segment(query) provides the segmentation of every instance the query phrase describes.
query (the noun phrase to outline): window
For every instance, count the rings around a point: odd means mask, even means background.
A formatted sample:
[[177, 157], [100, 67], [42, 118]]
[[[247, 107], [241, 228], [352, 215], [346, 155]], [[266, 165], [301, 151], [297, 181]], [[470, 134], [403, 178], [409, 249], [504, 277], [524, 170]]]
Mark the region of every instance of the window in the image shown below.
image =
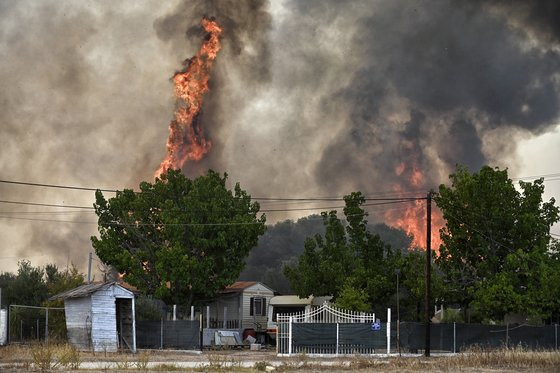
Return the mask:
[[267, 315], [266, 308], [266, 298], [262, 297], [251, 297], [250, 300], [250, 316], [265, 316]]

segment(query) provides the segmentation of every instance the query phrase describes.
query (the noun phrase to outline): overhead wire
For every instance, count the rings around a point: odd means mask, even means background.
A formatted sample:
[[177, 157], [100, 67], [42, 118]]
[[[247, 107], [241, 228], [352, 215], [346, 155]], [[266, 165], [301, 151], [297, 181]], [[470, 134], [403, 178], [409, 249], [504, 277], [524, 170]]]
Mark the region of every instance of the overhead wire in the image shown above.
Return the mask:
[[[129, 224], [115, 223], [110, 223], [113, 225], [128, 225], [132, 226], [145, 225], [160, 225], [164, 226], [169, 225], [194, 225], [192, 226], [209, 225], [211, 226], [216, 225], [234, 225], [257, 224], [261, 224], [257, 222], [258, 223], [166, 223], [162, 224], [150, 223], [133, 223]], [[0, 219], [25, 220], [30, 221], [57, 222], [65, 223], [86, 224], [99, 224], [94, 221], [62, 220], [52, 219], [28, 218], [11, 216], [0, 216]], [[360, 206], [367, 207], [389, 205], [393, 204], [407, 202], [411, 201], [387, 201], [378, 203], [364, 204]], [[344, 208], [344, 206], [325, 206], [319, 209], [324, 210], [333, 210], [340, 209]], [[288, 211], [300, 211], [301, 209], [294, 209], [288, 210], [274, 210], [271, 212]], [[259, 212], [268, 212], [265, 210], [260, 210]], [[309, 209], [302, 209], [304, 210], [311, 210]]]
[[[25, 186], [41, 187], [50, 188], [65, 189], [87, 191], [98, 191], [96, 190], [115, 193], [120, 191], [115, 189], [74, 186], [40, 183], [28, 182], [9, 180], [0, 180], [1, 183]], [[269, 201], [336, 201], [343, 200], [343, 196], [327, 197], [294, 198], [286, 197], [260, 197], [252, 196], [252, 200]], [[405, 197], [405, 195], [416, 194], [422, 192], [422, 190], [418, 189], [417, 190], [401, 191], [381, 191], [368, 194], [371, 196], [376, 196], [380, 197], [382, 196], [403, 195], [399, 198], [415, 198], [413, 197]], [[366, 196], [366, 200], [382, 200], [385, 198], [375, 198]]]

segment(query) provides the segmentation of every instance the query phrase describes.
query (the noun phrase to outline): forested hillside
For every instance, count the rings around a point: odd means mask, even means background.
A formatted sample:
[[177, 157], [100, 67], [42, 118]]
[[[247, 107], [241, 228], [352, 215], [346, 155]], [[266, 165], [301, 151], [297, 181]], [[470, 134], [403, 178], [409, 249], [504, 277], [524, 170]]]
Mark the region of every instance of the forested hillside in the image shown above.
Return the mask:
[[[247, 281], [260, 281], [281, 294], [288, 294], [293, 293], [288, 281], [284, 275], [283, 270], [284, 265], [294, 265], [303, 251], [305, 239], [316, 234], [325, 234], [325, 229], [321, 215], [311, 215], [294, 221], [290, 220], [282, 221], [268, 227], [264, 235], [260, 237], [258, 244], [251, 252], [247, 259], [245, 268], [240, 276], [240, 280]], [[407, 250], [411, 245], [412, 239], [402, 230], [390, 227], [382, 223], [368, 225], [369, 231], [380, 235], [382, 240], [393, 247], [402, 250]]]

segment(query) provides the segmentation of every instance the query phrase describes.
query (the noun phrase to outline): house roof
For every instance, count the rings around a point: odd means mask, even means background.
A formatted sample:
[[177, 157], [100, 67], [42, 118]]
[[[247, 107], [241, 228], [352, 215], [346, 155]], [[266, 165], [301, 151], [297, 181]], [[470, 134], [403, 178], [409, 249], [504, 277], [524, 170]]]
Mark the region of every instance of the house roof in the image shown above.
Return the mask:
[[120, 284], [116, 282], [109, 282], [105, 283], [93, 283], [80, 286], [66, 291], [53, 296], [48, 300], [64, 299], [85, 297], [90, 295], [100, 290], [104, 290], [110, 287], [115, 285], [120, 287], [127, 291], [132, 293], [132, 291], [124, 287]]
[[240, 293], [244, 291], [246, 289], [257, 284], [259, 284], [272, 291], [269, 287], [259, 282], [255, 281], [238, 281], [228, 286], [223, 290], [222, 291], [223, 294]]
[[256, 284], [258, 283], [254, 281], [238, 281], [226, 287], [222, 292], [225, 293], [236, 293], [241, 292], [247, 288]]

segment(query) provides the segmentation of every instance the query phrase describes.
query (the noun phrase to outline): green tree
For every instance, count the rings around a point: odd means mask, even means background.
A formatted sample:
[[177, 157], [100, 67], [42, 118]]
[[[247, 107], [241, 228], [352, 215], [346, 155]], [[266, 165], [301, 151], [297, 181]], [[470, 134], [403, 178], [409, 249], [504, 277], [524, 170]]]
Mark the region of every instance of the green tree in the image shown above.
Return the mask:
[[48, 298], [48, 289], [44, 280], [44, 269], [40, 267], [33, 267], [29, 261], [23, 260], [18, 263], [18, 271], [10, 287], [10, 291], [12, 298], [7, 300], [11, 304], [15, 304], [36, 306], [40, 306], [42, 302]]
[[371, 310], [371, 306], [368, 302], [368, 295], [366, 291], [362, 289], [358, 289], [353, 286], [349, 283], [346, 283], [341, 290], [335, 304], [338, 307], [347, 310], [363, 312], [367, 312]]
[[538, 306], [534, 307], [536, 290], [545, 284], [534, 281], [533, 268], [548, 265], [548, 249], [550, 241], [550, 227], [560, 218], [553, 199], [547, 202], [541, 201], [544, 190], [543, 179], [532, 182], [519, 182], [520, 191], [516, 189], [506, 170], [485, 166], [477, 173], [470, 174], [466, 168], [459, 166], [454, 174], [450, 175], [451, 186], [441, 185], [434, 199], [447, 223], [441, 231], [442, 244], [437, 262], [445, 277], [447, 290], [445, 299], [449, 303], [459, 303], [466, 312], [469, 306], [476, 305], [485, 317], [499, 319], [509, 312], [538, 312]]
[[[398, 264], [400, 271], [400, 312], [402, 320], [410, 320], [419, 321], [424, 320], [425, 310], [425, 287], [426, 281], [425, 274], [426, 252], [416, 249], [409, 251], [402, 256]], [[443, 284], [441, 275], [436, 265], [431, 265], [431, 293], [433, 302], [438, 303], [443, 294]], [[436, 257], [436, 253], [432, 251], [432, 262]]]
[[[72, 263], [71, 267], [61, 271], [55, 264], [47, 264], [44, 269], [45, 277], [45, 282], [49, 297], [77, 287], [84, 284], [84, 276]], [[58, 311], [49, 313], [49, 338], [53, 338], [62, 341], [66, 340], [66, 323], [64, 311]], [[57, 299], [55, 300], [46, 300], [41, 304], [46, 307], [64, 308], [64, 299]]]
[[237, 183], [232, 191], [226, 188], [227, 175], [222, 176], [211, 170], [205, 175], [192, 180], [185, 177], [180, 171], [170, 170], [152, 183], [141, 182], [139, 193], [126, 189], [107, 201], [100, 191], [96, 192], [95, 210], [99, 218], [99, 237], [92, 237], [92, 243], [97, 255], [104, 263], [112, 265], [124, 276], [124, 280], [146, 293], [167, 302], [189, 306], [195, 301], [212, 298], [222, 289], [237, 279], [244, 265], [244, 260], [265, 230], [265, 216], [258, 217], [259, 203], [251, 202], [251, 198]]
[[348, 223], [346, 226], [337, 216], [336, 211], [322, 213], [324, 224], [326, 228], [324, 236], [319, 234], [305, 241], [304, 253], [300, 257], [297, 265], [285, 267], [285, 273], [297, 295], [304, 297], [311, 295], [319, 296], [332, 295], [337, 302], [340, 296], [344, 294], [344, 301], [351, 295], [355, 295], [362, 291], [367, 295], [367, 302], [372, 310], [381, 311], [395, 291], [394, 271], [401, 255], [400, 251], [393, 251], [390, 246], [383, 243], [377, 234], [372, 234], [368, 229], [366, 217], [367, 213], [360, 207], [365, 201], [364, 196], [358, 191], [344, 197], [345, 203], [344, 214]]
[[62, 271], [54, 264], [49, 264], [45, 266], [45, 280], [49, 296], [52, 296], [77, 287], [84, 283], [84, 276], [73, 264], [67, 269]]

